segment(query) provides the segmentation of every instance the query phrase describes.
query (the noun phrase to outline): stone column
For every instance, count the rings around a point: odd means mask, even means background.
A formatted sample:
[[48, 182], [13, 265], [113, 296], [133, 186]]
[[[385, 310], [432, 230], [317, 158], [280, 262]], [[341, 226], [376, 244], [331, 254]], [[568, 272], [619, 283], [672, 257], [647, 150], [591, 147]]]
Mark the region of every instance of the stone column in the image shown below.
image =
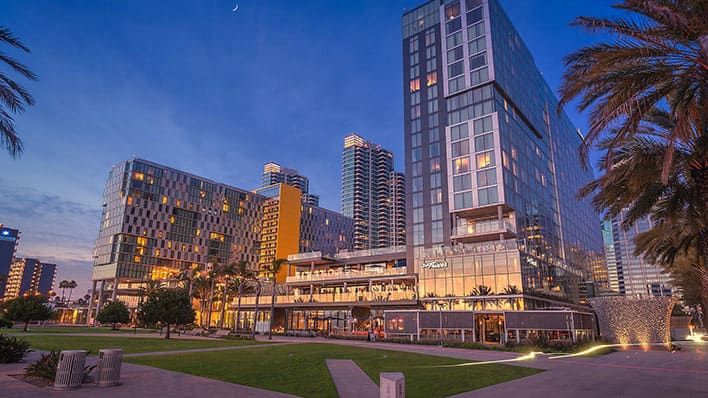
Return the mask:
[[93, 301], [96, 293], [97, 281], [93, 280], [92, 285], [91, 297], [87, 305], [86, 325], [88, 326], [90, 324], [93, 304]]
[[111, 298], [112, 301], [115, 301], [117, 297], [118, 284], [119, 280], [117, 277], [114, 280], [113, 284], [113, 288]]
[[[103, 304], [103, 295], [105, 287], [106, 281], [102, 279], [101, 283], [100, 290], [98, 293], [98, 295], [96, 307], [96, 317]], [[93, 326], [98, 326], [95, 317], [94, 318]]]

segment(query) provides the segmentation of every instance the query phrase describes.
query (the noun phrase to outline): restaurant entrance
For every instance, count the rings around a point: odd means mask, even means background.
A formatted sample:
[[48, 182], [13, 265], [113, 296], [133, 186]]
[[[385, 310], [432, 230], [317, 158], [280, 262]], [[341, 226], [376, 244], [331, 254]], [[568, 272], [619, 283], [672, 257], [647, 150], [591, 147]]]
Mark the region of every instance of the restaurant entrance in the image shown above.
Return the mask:
[[475, 316], [475, 328], [477, 332], [477, 338], [480, 343], [493, 343], [498, 344], [503, 343], [504, 329], [504, 315], [500, 313], [477, 313]]

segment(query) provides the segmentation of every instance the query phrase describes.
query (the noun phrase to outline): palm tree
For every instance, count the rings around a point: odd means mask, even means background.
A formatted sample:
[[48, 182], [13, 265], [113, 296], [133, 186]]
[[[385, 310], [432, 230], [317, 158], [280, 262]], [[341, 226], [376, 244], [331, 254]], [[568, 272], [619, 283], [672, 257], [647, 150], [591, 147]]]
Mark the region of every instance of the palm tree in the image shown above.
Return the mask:
[[244, 291], [247, 286], [246, 282], [249, 280], [251, 272], [248, 268], [248, 263], [242, 260], [237, 264], [236, 268], [236, 272], [234, 276], [234, 280], [238, 282], [236, 286], [238, 298], [235, 321], [234, 326], [234, 332], [238, 333], [238, 329], [240, 324], [241, 301]]
[[183, 283], [186, 283], [186, 287], [191, 300], [193, 288], [193, 282], [200, 274], [200, 270], [198, 266], [192, 266], [182, 270], [177, 276], [177, 280]]
[[[69, 295], [67, 301], [70, 302], [72, 293], [73, 291], [77, 286], [77, 282], [73, 280], [71, 280], [68, 284], [67, 288], [69, 289]], [[114, 285], [114, 289], [116, 288]]]
[[200, 316], [200, 322], [203, 328], [205, 325], [206, 318], [205, 313], [206, 309], [206, 305], [209, 300], [209, 296], [211, 292], [211, 283], [210, 274], [207, 272], [202, 272], [199, 276], [192, 281], [193, 285], [193, 296], [199, 300]]
[[[16, 157], [22, 152], [23, 148], [22, 142], [18, 135], [14, 127], [14, 120], [12, 114], [19, 114], [25, 111], [25, 105], [29, 106], [34, 105], [34, 99], [23, 87], [13, 80], [8, 77], [7, 74], [0, 69], [0, 144], [4, 145], [11, 156]], [[36, 80], [37, 76], [27, 67], [15, 59], [0, 51], [0, 64], [21, 75], [30, 80]], [[0, 43], [5, 44], [28, 53], [30, 52], [29, 48], [24, 45], [7, 27], [0, 26]]]
[[258, 274], [253, 272], [250, 279], [256, 297], [255, 300], [254, 316], [253, 321], [253, 327], [251, 333], [251, 337], [255, 339], [256, 327], [259, 310], [259, 302], [260, 296], [262, 289], [262, 284]]
[[[503, 294], [506, 295], [519, 295], [522, 293], [521, 291], [517, 286], [513, 285], [509, 285], [503, 289]], [[511, 297], [513, 298], [508, 298], [507, 301], [510, 305], [512, 308], [516, 308], [517, 312], [520, 308], [520, 299], [517, 297]]]
[[[640, 124], [655, 107], [667, 102], [669, 114], [676, 122], [669, 136], [670, 145], [665, 148], [662, 181], [667, 182], [668, 170], [675, 148], [673, 144], [705, 132], [708, 110], [708, 9], [705, 0], [623, 0], [614, 7], [633, 13], [633, 18], [618, 18], [614, 20], [580, 16], [573, 23], [593, 31], [608, 32], [614, 41], [588, 46], [567, 56], [565, 60], [567, 69], [563, 77], [559, 110], [573, 99], [580, 97], [579, 110], [590, 110], [590, 125], [581, 149], [582, 158], [586, 161], [589, 150], [608, 131], [607, 158], [612, 161], [614, 148], [637, 134]], [[702, 179], [708, 178], [704, 167]]]
[[[491, 288], [485, 285], [479, 285], [478, 287], [474, 288], [470, 294], [472, 296], [491, 296], [493, 293]], [[486, 310], [486, 300], [482, 299], [481, 302], [482, 310]]]
[[268, 278], [270, 278], [272, 284], [271, 288], [272, 292], [271, 303], [270, 317], [269, 326], [269, 335], [268, 339], [272, 340], [273, 325], [274, 317], [274, 308], [276, 292], [277, 275], [280, 271], [283, 265], [287, 263], [287, 259], [274, 259], [269, 265], [265, 265], [261, 268]]
[[62, 289], [62, 294], [61, 299], [63, 303], [64, 301], [66, 288], [67, 290], [69, 283], [70, 282], [66, 280], [62, 280], [59, 284], [59, 288]]
[[225, 315], [226, 307], [228, 300], [229, 295], [227, 291], [231, 288], [236, 289], [236, 284], [230, 284], [231, 279], [235, 276], [238, 271], [238, 264], [234, 263], [229, 264], [224, 266], [219, 270], [219, 278], [221, 282], [222, 286], [221, 303], [221, 309], [219, 321], [219, 328], [223, 328]]

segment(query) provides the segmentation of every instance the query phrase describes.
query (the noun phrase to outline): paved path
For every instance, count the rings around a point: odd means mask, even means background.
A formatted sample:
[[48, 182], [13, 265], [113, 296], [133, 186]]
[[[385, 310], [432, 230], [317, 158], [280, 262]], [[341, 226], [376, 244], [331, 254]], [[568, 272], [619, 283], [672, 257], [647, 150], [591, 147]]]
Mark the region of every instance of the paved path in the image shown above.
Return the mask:
[[184, 398], [207, 397], [260, 398], [286, 398], [294, 396], [266, 390], [230, 383], [150, 367], [123, 363], [121, 375], [121, 385], [117, 387], [98, 387], [87, 383], [78, 390], [58, 392], [47, 388], [39, 388], [13, 378], [7, 375], [22, 373], [22, 369], [39, 357], [38, 353], [32, 353], [23, 364], [0, 365], [0, 396], [4, 398], [36, 398], [57, 397], [76, 398], [99, 397], [122, 398], [155, 397]]
[[326, 364], [336, 388], [339, 398], [377, 398], [379, 395], [379, 388], [366, 373], [361, 370], [358, 365], [351, 360], [343, 359], [327, 359]]

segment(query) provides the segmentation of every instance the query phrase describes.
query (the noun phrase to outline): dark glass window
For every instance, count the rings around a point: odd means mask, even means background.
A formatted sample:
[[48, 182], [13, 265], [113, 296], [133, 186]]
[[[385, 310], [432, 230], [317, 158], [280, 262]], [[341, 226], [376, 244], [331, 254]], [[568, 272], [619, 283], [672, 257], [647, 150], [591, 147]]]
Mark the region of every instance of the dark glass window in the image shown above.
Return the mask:
[[483, 18], [483, 9], [484, 8], [480, 7], [467, 12], [467, 25], [471, 25], [482, 20]]
[[464, 73], [464, 69], [463, 60], [448, 66], [448, 77], [451, 78], [455, 77]]
[[460, 14], [460, 2], [456, 2], [451, 4], [446, 5], [445, 9], [445, 13], [446, 19], [450, 20], [455, 18], [459, 16]]
[[462, 25], [461, 24], [461, 18], [456, 18], [452, 20], [451, 20], [446, 23], [446, 34], [450, 34], [457, 31], [461, 29]]
[[480, 54], [470, 57], [470, 70], [476, 69], [483, 66], [487, 64], [486, 57], [486, 53], [480, 53]]

